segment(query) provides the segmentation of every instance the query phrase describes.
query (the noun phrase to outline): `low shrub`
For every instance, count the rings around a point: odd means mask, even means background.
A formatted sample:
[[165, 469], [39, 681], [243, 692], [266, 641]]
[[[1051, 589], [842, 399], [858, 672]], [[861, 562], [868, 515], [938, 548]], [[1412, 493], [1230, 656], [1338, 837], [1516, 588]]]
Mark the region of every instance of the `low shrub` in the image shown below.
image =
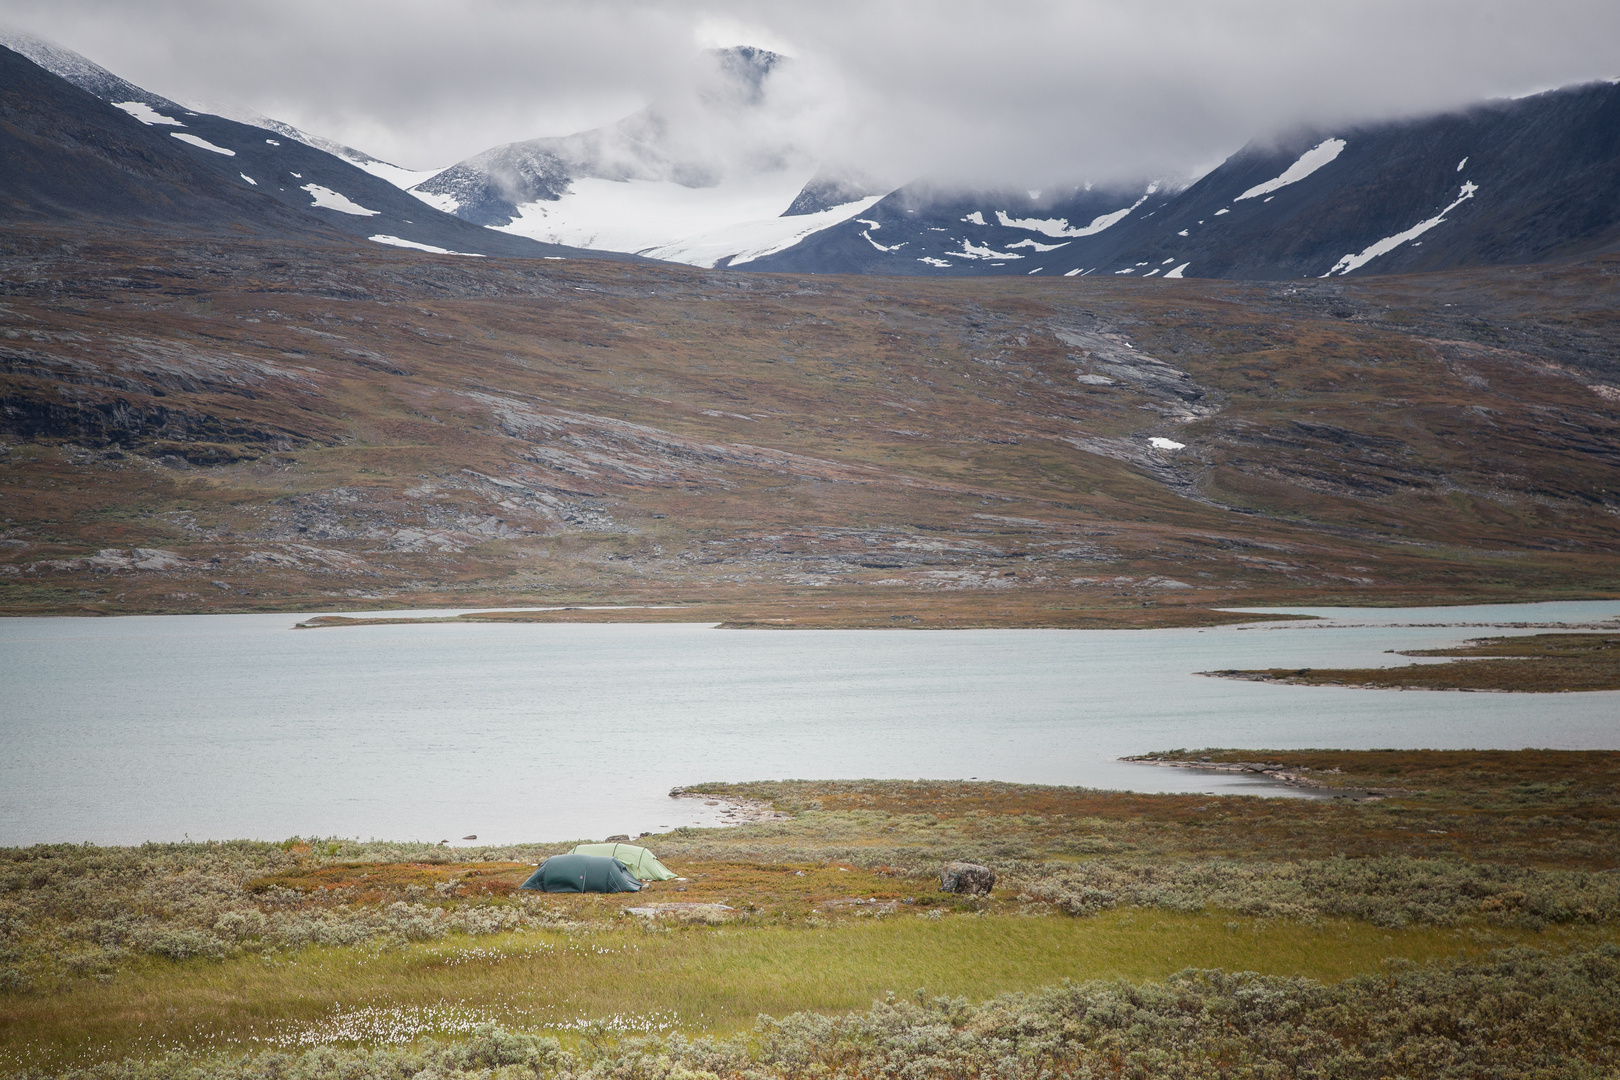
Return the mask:
[[1620, 916], [1620, 875], [1610, 872], [1563, 871], [1437, 859], [1387, 857], [1353, 860], [1152, 862], [1092, 861], [1058, 870], [1049, 865], [1018, 868], [1023, 895], [1081, 916], [1123, 905], [1194, 911], [1216, 908], [1250, 916], [1295, 918], [1350, 917], [1393, 928], [1414, 924], [1453, 926], [1475, 918], [1519, 928], [1540, 929], [1551, 923], [1599, 922]]
[[956, 998], [887, 998], [861, 1013], [833, 1016], [805, 1013], [759, 1020], [753, 1033], [725, 1040], [691, 1040], [679, 1035], [609, 1041], [588, 1039], [566, 1052], [556, 1040], [485, 1026], [464, 1041], [367, 1050], [323, 1047], [305, 1053], [121, 1062], [61, 1073], [62, 1080], [511, 1080], [521, 1077], [563, 1080], [864, 1080], [881, 1076], [900, 1080], [1039, 1080], [1050, 1077], [1197, 1080], [1263, 1077], [1273, 1080], [1345, 1080], [1537, 1077], [1541, 1080], [1599, 1080], [1620, 1070], [1620, 947], [1605, 947], [1557, 956], [1526, 949], [1504, 950], [1483, 960], [1422, 967], [1391, 964], [1386, 972], [1327, 986], [1307, 979], [1190, 969], [1160, 983], [1087, 982], [1004, 996], [976, 1005]]

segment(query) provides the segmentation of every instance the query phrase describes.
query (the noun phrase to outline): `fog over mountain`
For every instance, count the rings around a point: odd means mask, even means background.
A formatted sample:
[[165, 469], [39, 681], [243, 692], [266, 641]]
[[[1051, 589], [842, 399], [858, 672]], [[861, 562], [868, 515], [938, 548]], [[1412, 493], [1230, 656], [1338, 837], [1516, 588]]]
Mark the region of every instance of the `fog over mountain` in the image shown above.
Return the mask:
[[782, 144], [815, 160], [838, 158], [885, 177], [992, 187], [1198, 174], [1260, 133], [1410, 116], [1619, 74], [1620, 7], [1591, 0], [1436, 2], [1415, 5], [1388, 0], [1315, 6], [1271, 0], [1218, 5], [1179, 0], [1155, 3], [848, 2], [790, 5], [725, 0], [700, 6], [614, 2], [587, 5], [480, 0], [457, 3], [292, 0], [276, 5], [220, 4], [197, 0], [3, 0], [0, 22], [49, 37], [156, 93], [230, 114], [253, 109], [412, 169], [439, 169], [498, 145], [607, 126], [653, 102], [675, 100], [699, 81], [704, 48], [748, 44], [783, 53], [796, 61], [771, 81]]

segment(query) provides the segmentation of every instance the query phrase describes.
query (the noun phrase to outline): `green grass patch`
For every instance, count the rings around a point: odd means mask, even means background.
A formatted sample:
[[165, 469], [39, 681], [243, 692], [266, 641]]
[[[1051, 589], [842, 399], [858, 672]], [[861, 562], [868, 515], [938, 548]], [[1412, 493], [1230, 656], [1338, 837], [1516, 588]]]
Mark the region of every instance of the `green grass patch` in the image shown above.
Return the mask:
[[[1390, 957], [1422, 963], [1529, 940], [1523, 932], [1425, 927], [1394, 931], [1348, 921], [1309, 923], [1136, 910], [1089, 918], [898, 915], [825, 925], [652, 929], [635, 926], [589, 934], [529, 932], [476, 939], [461, 937], [406, 947], [314, 947], [273, 957], [250, 956], [221, 962], [144, 960], [105, 980], [76, 984], [70, 993], [0, 998], [0, 1021], [7, 1067], [53, 1068], [169, 1052], [292, 1049], [313, 1044], [351, 1045], [460, 1034], [482, 1021], [526, 1030], [577, 1031], [596, 1020], [611, 1032], [672, 1031], [720, 1035], [752, 1027], [757, 1015], [858, 1010], [890, 992], [908, 996], [917, 991], [976, 1000], [1076, 979], [1158, 980], [1186, 967], [1219, 968], [1330, 981], [1381, 970]], [[1534, 936], [1543, 947], [1584, 945], [1613, 937], [1607, 930], [1584, 929]]]
[[[683, 829], [645, 841], [683, 878], [627, 895], [541, 895], [513, 891], [534, 863], [569, 844], [471, 848], [338, 840], [0, 848], [0, 1066], [51, 1075], [79, 1064], [134, 1060], [93, 1074], [101, 1080], [163, 1080], [188, 1067], [196, 1079], [396, 1080], [432, 1068], [445, 1077], [486, 1077], [489, 1066], [597, 1080], [641, 1074], [636, 1055], [653, 1052], [698, 1072], [795, 1076], [847, 1034], [863, 1048], [827, 1062], [830, 1077], [867, 1077], [946, 1023], [959, 1047], [934, 1046], [941, 1067], [985, 1076], [1014, 1043], [1077, 1068], [1162, 1076], [1161, 1055], [1199, 1062], [1363, 1061], [1363, 1072], [1305, 1069], [1298, 1075], [1461, 1075], [1514, 1049], [1524, 1061], [1620, 1062], [1611, 1003], [1620, 1000], [1620, 810], [1620, 752], [1205, 750], [1151, 755], [1190, 764], [1288, 774], [1346, 797], [1323, 800], [1140, 794], [980, 782], [846, 780], [697, 785], [696, 791], [771, 803], [787, 817], [728, 829]], [[990, 897], [939, 892], [938, 868], [953, 859], [985, 863], [999, 875]], [[1193, 999], [1221, 1012], [1201, 1028], [1182, 1024]], [[1414, 1038], [1435, 1052], [1421, 1062], [1406, 1057]], [[1244, 1034], [1227, 1049], [1229, 1013]], [[761, 1013], [789, 1019], [756, 1029]]]

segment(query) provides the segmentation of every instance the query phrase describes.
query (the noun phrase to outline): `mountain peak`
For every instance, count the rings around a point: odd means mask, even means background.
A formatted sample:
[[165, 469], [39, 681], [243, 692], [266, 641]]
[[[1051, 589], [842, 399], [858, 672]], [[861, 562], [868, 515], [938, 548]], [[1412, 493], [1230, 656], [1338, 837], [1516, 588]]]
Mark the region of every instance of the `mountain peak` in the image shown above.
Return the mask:
[[752, 46], [740, 45], [708, 51], [716, 60], [719, 71], [739, 93], [742, 104], [757, 105], [763, 101], [765, 80], [773, 70], [787, 59], [779, 53]]
[[23, 56], [45, 70], [107, 102], [138, 101], [162, 112], [187, 112], [186, 107], [166, 98], [148, 91], [116, 75], [80, 54], [34, 34], [9, 27], [0, 27], [0, 44]]

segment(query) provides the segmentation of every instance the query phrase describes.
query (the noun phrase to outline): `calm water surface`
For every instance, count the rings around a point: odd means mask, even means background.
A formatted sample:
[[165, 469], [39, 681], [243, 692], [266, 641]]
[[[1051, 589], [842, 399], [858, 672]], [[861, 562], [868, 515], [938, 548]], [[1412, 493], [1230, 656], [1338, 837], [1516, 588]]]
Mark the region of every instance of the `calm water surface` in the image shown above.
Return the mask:
[[1384, 650], [1441, 646], [1480, 634], [1479, 624], [1620, 619], [1620, 602], [1415, 610], [1287, 609], [1330, 617], [1327, 622], [1155, 631], [736, 631], [697, 625], [405, 625], [292, 631], [301, 615], [0, 619], [0, 844], [332, 835], [439, 841], [476, 833], [484, 843], [593, 837], [706, 821], [704, 806], [667, 798], [670, 786], [710, 779], [906, 777], [991, 779], [1151, 790], [1256, 791], [1239, 780], [1122, 763], [1121, 755], [1178, 747], [1620, 747], [1620, 693], [1526, 695], [1375, 691], [1278, 686], [1196, 677], [1197, 670], [1240, 667], [1361, 666], [1409, 662]]

